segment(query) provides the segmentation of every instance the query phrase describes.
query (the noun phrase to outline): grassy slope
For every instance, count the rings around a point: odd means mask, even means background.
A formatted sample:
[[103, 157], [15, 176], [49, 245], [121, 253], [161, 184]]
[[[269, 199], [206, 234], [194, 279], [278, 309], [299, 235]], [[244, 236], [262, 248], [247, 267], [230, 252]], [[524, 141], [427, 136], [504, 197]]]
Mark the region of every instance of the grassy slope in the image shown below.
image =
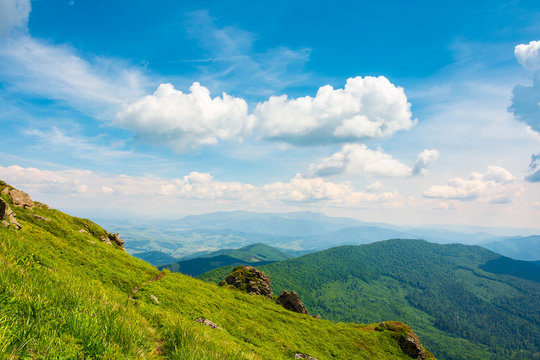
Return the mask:
[[[530, 263], [505, 258], [479, 247], [460, 245], [437, 245], [418, 240], [390, 240], [362, 246], [344, 246], [290, 260], [260, 267], [271, 277], [274, 292], [278, 293], [284, 289], [295, 289], [312, 314], [322, 314], [324, 318], [340, 321], [373, 322], [389, 318], [397, 318], [411, 325], [431, 350], [441, 359], [540, 359], [540, 270]], [[220, 268], [199, 277], [206, 280], [220, 281], [230, 272], [231, 268]]]
[[[89, 221], [71, 217], [55, 210], [26, 210], [13, 207], [23, 230], [0, 227], [0, 358], [100, 358], [115, 359], [138, 358], [199, 359], [292, 359], [296, 352], [307, 353], [319, 359], [408, 359], [396, 342], [399, 331], [375, 331], [374, 325], [336, 324], [287, 311], [267, 299], [227, 289], [179, 274], [166, 272], [162, 279], [145, 285], [130, 299], [132, 289], [158, 275], [157, 269], [142, 261], [128, 255], [114, 245], [108, 245], [97, 240], [105, 231]], [[224, 329], [214, 330], [193, 321], [200, 316], [209, 318]], [[49, 218], [48, 222], [34, 218], [33, 213]], [[152, 300], [152, 294], [159, 299], [159, 304]], [[79, 229], [85, 229], [89, 233], [80, 233]], [[6, 201], [10, 197], [1, 195]]]

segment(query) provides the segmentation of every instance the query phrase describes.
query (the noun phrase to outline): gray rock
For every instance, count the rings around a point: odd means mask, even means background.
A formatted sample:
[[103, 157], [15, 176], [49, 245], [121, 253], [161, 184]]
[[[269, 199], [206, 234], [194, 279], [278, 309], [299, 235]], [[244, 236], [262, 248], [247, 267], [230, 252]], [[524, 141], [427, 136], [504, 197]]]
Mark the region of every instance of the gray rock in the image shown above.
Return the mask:
[[406, 337], [401, 337], [399, 340], [399, 344], [403, 351], [414, 359], [424, 360], [426, 357], [425, 351], [417, 335], [410, 331]]
[[9, 204], [2, 199], [0, 199], [0, 221], [2, 221], [2, 225], [8, 227], [9, 225], [13, 225], [17, 230], [21, 229], [21, 226], [17, 221], [15, 217], [16, 215], [10, 207]]
[[[117, 245], [123, 250], [125, 251], [124, 244], [124, 242], [120, 237], [118, 233], [113, 234], [111, 233], [107, 233], [107, 234], [100, 237], [100, 240], [111, 246], [113, 242]], [[78, 231], [81, 232], [81, 230]]]
[[286, 290], [281, 293], [276, 302], [281, 305], [286, 309], [298, 313], [309, 314], [307, 309], [299, 297], [296, 292], [292, 291], [290, 292]]
[[207, 319], [201, 317], [201, 318], [196, 319], [195, 322], [204, 324], [204, 325], [209, 327], [213, 329], [223, 330], [222, 329], [222, 328], [218, 326], [218, 325]]
[[254, 267], [250, 266], [237, 266], [233, 271], [226, 279], [219, 284], [220, 286], [229, 285], [245, 291], [250, 294], [257, 295], [262, 295], [270, 299], [272, 298], [271, 283], [270, 278], [263, 272], [258, 270]]
[[20, 207], [22, 207], [28, 209], [33, 209], [34, 205], [34, 203], [28, 194], [22, 191], [15, 189], [10, 189], [9, 193], [12, 199], [13, 205]]
[[39, 219], [37, 220], [45, 221], [49, 222], [50, 220], [49, 218], [43, 217], [39, 215], [35, 214], [34, 213], [34, 218]]
[[296, 353], [295, 355], [295, 359], [302, 359], [317, 360], [317, 359], [311, 356], [304, 354], [300, 353]]

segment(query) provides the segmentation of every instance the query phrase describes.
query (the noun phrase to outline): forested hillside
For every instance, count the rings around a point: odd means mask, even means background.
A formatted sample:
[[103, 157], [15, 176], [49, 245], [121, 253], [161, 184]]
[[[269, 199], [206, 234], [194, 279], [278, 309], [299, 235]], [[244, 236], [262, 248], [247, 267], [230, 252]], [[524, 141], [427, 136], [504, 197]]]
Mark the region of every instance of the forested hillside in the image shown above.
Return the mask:
[[[360, 246], [344, 246], [261, 267], [270, 277], [274, 293], [287, 289], [295, 289], [312, 314], [320, 314], [325, 318], [338, 321], [376, 322], [385, 319], [400, 319], [412, 325], [440, 359], [532, 359], [540, 357], [540, 267], [528, 262], [514, 261], [479, 247], [455, 244], [451, 245], [438, 245], [419, 240], [391, 240]], [[201, 277], [207, 279], [220, 280], [231, 269], [217, 269]]]

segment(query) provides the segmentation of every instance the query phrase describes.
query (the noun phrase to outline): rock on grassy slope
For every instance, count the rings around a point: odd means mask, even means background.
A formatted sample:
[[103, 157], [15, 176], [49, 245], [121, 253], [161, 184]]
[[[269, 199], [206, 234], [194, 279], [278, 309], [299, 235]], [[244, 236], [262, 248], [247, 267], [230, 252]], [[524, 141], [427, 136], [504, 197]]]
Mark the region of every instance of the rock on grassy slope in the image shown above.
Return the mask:
[[[294, 359], [297, 354], [305, 354], [317, 359], [411, 359], [402, 348], [402, 342], [415, 337], [409, 327], [401, 323], [388, 322], [389, 326], [334, 323], [287, 311], [264, 296], [254, 296], [167, 271], [161, 274], [156, 268], [125, 253], [118, 244], [101, 240], [109, 233], [90, 221], [70, 216], [46, 206], [22, 207], [14, 205], [12, 197], [3, 190], [8, 186], [0, 182], [0, 197], [14, 212], [21, 228], [0, 226], [0, 358], [21, 358], [44, 359], [60, 358], [155, 359]], [[206, 327], [206, 319], [220, 328]], [[425, 358], [434, 357], [422, 348]]]

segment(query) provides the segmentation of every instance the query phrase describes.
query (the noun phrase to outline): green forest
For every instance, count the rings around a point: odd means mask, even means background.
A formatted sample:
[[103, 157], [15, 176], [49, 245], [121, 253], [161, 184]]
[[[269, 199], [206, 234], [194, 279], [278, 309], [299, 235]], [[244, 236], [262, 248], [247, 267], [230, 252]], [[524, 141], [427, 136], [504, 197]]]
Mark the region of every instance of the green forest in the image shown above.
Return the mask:
[[[344, 246], [260, 267], [271, 277], [273, 292], [278, 293], [285, 289], [296, 291], [312, 314], [321, 314], [324, 319], [347, 322], [376, 322], [388, 319], [398, 319], [410, 324], [439, 359], [455, 360], [476, 359], [536, 359], [540, 357], [540, 268], [532, 263], [508, 259], [480, 247], [455, 244], [449, 245], [439, 245], [420, 240], [388, 240], [367, 245], [355, 246]], [[212, 281], [222, 280], [231, 269], [222, 267], [200, 277]]]

